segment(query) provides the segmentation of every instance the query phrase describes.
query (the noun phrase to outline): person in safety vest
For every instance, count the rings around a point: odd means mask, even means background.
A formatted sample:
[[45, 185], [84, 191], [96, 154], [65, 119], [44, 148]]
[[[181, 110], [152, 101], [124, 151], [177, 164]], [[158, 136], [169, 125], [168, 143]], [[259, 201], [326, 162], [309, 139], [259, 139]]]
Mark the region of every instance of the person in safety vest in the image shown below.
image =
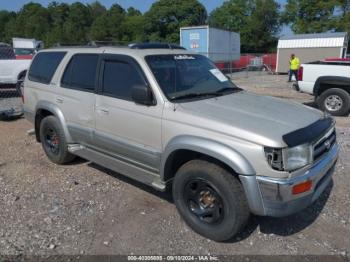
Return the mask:
[[289, 78], [288, 82], [291, 82], [292, 77], [294, 74], [296, 81], [298, 78], [298, 70], [300, 66], [300, 62], [299, 58], [296, 57], [295, 54], [292, 54], [289, 62], [290, 66], [289, 74]]

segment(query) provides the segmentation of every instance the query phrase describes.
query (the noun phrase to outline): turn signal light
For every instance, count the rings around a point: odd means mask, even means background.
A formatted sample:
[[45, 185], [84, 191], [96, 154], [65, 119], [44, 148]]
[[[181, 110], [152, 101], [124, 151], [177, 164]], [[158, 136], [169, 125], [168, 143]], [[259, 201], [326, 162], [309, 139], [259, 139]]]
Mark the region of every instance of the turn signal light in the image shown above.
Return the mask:
[[293, 186], [292, 190], [292, 194], [294, 195], [298, 194], [303, 193], [310, 190], [312, 187], [312, 181], [308, 181], [301, 183], [294, 186]]

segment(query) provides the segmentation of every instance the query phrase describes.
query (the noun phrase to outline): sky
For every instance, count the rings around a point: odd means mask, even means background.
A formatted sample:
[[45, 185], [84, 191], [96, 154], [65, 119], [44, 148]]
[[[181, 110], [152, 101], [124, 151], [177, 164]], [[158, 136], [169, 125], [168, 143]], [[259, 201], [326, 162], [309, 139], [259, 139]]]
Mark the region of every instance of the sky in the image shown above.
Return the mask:
[[[98, 0], [107, 7], [110, 7], [112, 4], [117, 3], [126, 9], [131, 6], [136, 8], [143, 12], [147, 11], [150, 7], [156, 0]], [[0, 0], [0, 10], [4, 10], [17, 11], [26, 3], [31, 2], [36, 2], [41, 4], [47, 6], [48, 3], [54, 0]], [[222, 5], [225, 0], [199, 0], [206, 8], [209, 14], [213, 9]], [[286, 26], [282, 28], [281, 35], [288, 35], [292, 34], [292, 33], [289, 27]], [[76, 2], [76, 0], [55, 0], [58, 2], [62, 2], [71, 3]], [[286, 0], [277, 0], [282, 7], [286, 2]], [[96, 0], [84, 0], [79, 2], [90, 3]]]

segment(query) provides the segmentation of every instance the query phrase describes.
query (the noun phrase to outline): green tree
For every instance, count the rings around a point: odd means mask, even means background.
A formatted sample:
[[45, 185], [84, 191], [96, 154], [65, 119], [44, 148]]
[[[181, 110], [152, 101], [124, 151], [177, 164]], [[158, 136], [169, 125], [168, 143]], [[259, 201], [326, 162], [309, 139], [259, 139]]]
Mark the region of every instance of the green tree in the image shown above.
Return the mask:
[[189, 26], [202, 25], [206, 23], [207, 13], [204, 6], [196, 0], [159, 0], [152, 5], [149, 11], [144, 14], [144, 28], [148, 41], [163, 41], [176, 43], [179, 42], [179, 28], [185, 26]]
[[89, 7], [91, 14], [93, 20], [94, 20], [99, 17], [105, 15], [107, 11], [106, 7], [102, 5], [99, 1], [96, 1], [92, 3], [87, 6]]
[[82, 44], [89, 41], [88, 32], [92, 22], [91, 14], [89, 8], [85, 5], [79, 2], [76, 2], [69, 6], [69, 13], [67, 18], [63, 26], [63, 33], [62, 42], [65, 42], [73, 44], [78, 43]]
[[256, 0], [253, 6], [252, 13], [249, 20], [248, 24], [248, 28], [247, 37], [245, 44], [245, 48], [249, 51], [258, 52], [264, 52], [271, 51], [276, 48], [277, 40], [277, 35], [280, 31], [279, 12], [279, 5], [273, 0]]
[[344, 31], [349, 33], [350, 35], [350, 1], [348, 0], [338, 0], [337, 3], [337, 7], [340, 11], [340, 13], [335, 19], [335, 30], [338, 31]]
[[339, 3], [339, 0], [288, 0], [283, 13], [282, 14], [282, 21], [287, 24], [291, 24], [291, 27], [294, 33], [319, 33], [334, 29], [335, 25], [335, 19], [334, 15], [336, 8]]
[[51, 2], [48, 6], [48, 10], [50, 17], [50, 30], [47, 35], [45, 44], [47, 45], [45, 46], [51, 46], [56, 43], [62, 42], [64, 38], [64, 31], [63, 26], [67, 20], [68, 18], [70, 9], [68, 4], [55, 2]]
[[4, 11], [6, 10], [1, 10], [0, 13], [0, 42], [2, 41], [6, 42], [7, 38], [6, 40], [5, 30], [7, 26], [7, 23], [11, 22], [10, 21], [10, 20], [14, 20], [16, 16], [16, 13], [12, 12]]
[[17, 15], [16, 18], [10, 21], [5, 30], [6, 38], [9, 39], [13, 37], [25, 37], [32, 38], [41, 39], [45, 40], [46, 35], [50, 28], [49, 24], [50, 20], [49, 14], [46, 8], [36, 3], [31, 3], [24, 5]]
[[110, 8], [105, 15], [97, 17], [93, 23], [91, 27], [90, 33], [92, 40], [105, 40], [122, 41], [124, 32], [123, 23], [125, 19], [126, 13], [124, 9], [118, 4], [114, 4]]
[[138, 10], [132, 7], [131, 7], [127, 9], [127, 13], [125, 19], [123, 23], [124, 33], [122, 41], [126, 43], [135, 42], [143, 42], [146, 38], [145, 34], [144, 33], [144, 18], [141, 12]]
[[215, 9], [210, 15], [209, 24], [212, 26], [240, 33], [242, 50], [244, 52], [264, 52], [269, 51], [275, 47], [277, 39], [276, 36], [280, 30], [279, 15], [279, 5], [273, 0], [230, 0], [225, 2], [224, 2], [222, 6]]
[[142, 13], [138, 10], [132, 7], [129, 7], [127, 10], [127, 14], [125, 15], [133, 17], [134, 16], [142, 16]]

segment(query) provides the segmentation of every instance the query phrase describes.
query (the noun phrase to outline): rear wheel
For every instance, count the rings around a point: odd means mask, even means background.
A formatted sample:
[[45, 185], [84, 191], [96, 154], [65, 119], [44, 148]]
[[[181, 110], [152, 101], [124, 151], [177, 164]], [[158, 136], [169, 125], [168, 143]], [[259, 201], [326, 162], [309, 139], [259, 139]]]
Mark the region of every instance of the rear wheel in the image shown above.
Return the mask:
[[178, 171], [174, 178], [173, 187], [173, 199], [180, 214], [188, 225], [196, 232], [210, 239], [217, 241], [224, 241], [229, 239], [243, 229], [249, 218], [249, 209], [242, 186], [236, 177], [223, 168], [215, 164], [201, 160], [192, 160], [183, 165]]
[[336, 88], [332, 88], [330, 89], [325, 91], [318, 97], [317, 101], [318, 105], [321, 110], [329, 112], [331, 115], [338, 116], [344, 116], [348, 114], [350, 109], [350, 94], [344, 90], [342, 89]]
[[57, 164], [65, 164], [70, 162], [76, 157], [70, 153], [69, 154], [68, 147], [64, 134], [63, 130], [57, 118], [53, 116], [49, 116], [44, 118], [41, 122], [40, 127], [40, 139], [44, 150], [49, 159], [53, 162]]

